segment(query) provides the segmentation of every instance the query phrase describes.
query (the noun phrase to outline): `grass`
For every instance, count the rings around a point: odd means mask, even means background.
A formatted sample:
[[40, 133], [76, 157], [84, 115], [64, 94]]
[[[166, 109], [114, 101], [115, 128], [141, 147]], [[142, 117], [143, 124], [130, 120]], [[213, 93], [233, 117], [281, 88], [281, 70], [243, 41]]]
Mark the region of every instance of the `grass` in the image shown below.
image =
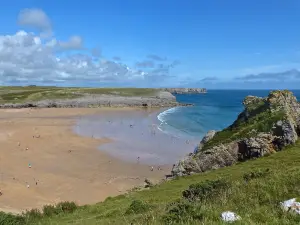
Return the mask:
[[[186, 177], [182, 177], [153, 187], [148, 190], [133, 192], [115, 197], [110, 197], [102, 203], [77, 207], [73, 207], [69, 210], [54, 209], [50, 207], [52, 213], [40, 214], [35, 211], [26, 214], [22, 217], [15, 217], [15, 223], [6, 224], [20, 224], [20, 220], [24, 224], [54, 225], [67, 224], [89, 225], [98, 224], [201, 224], [225, 224], [220, 219], [220, 214], [224, 211], [232, 211], [241, 216], [242, 220], [233, 224], [258, 224], [291, 225], [300, 223], [300, 216], [284, 211], [280, 208], [280, 202], [295, 197], [300, 197], [300, 142], [281, 151], [269, 156], [237, 164], [233, 166]], [[0, 222], [8, 214], [1, 213]], [[12, 221], [11, 215], [7, 220]]]
[[272, 112], [268, 110], [265, 110], [250, 118], [246, 121], [242, 121], [238, 120], [232, 125], [225, 129], [216, 133], [216, 135], [207, 143], [206, 143], [202, 149], [205, 150], [222, 143], [222, 144], [237, 140], [243, 138], [254, 136], [259, 132], [269, 132], [272, 128], [275, 122], [284, 119], [285, 113], [281, 111]]
[[114, 95], [131, 97], [134, 96], [142, 96], [140, 97], [155, 96], [158, 90], [150, 88], [71, 88], [51, 87], [31, 86], [19, 87], [15, 86], [7, 87], [0, 87], [0, 104], [9, 103], [20, 103], [44, 100], [63, 99], [71, 99], [81, 97], [85, 94], [99, 94]]

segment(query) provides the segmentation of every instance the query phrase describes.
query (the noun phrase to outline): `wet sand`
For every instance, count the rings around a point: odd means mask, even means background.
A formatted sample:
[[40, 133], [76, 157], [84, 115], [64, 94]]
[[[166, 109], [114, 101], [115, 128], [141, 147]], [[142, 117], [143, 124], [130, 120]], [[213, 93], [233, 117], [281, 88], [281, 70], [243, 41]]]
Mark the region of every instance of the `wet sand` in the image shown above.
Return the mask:
[[[135, 112], [135, 109], [71, 109], [0, 109], [0, 142], [1, 146], [0, 163], [0, 188], [3, 194], [0, 198], [0, 210], [14, 212], [19, 212], [26, 209], [41, 207], [46, 204], [52, 204], [62, 201], [74, 201], [80, 204], [86, 204], [95, 203], [103, 200], [107, 197], [124, 193], [136, 186], [143, 185], [145, 177], [158, 181], [171, 170], [169, 166], [162, 167], [162, 171], [155, 168], [151, 171], [149, 165], [145, 165], [136, 161], [124, 161], [98, 149], [106, 143], [110, 143], [110, 139], [103, 137], [96, 138], [79, 136], [73, 130], [80, 117], [88, 115], [100, 115], [104, 118], [114, 112]], [[107, 127], [97, 127], [104, 132]]]
[[112, 140], [109, 142], [99, 146], [99, 150], [124, 161], [134, 163], [138, 159], [140, 163], [152, 166], [172, 165], [188, 153], [192, 152], [200, 140], [186, 138], [164, 133], [159, 129], [160, 121], [158, 121], [157, 116], [162, 110], [158, 111], [140, 110], [128, 111], [115, 111], [103, 116], [104, 114], [84, 116], [77, 121], [74, 131], [79, 134], [84, 136]]

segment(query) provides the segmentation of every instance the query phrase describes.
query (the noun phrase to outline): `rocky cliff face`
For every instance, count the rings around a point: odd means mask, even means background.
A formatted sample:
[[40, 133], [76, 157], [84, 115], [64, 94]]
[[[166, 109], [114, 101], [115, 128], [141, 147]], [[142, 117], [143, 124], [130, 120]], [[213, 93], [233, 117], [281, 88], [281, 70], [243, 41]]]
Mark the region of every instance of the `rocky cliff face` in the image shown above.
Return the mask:
[[173, 94], [188, 94], [205, 93], [207, 92], [206, 88], [164, 88], [160, 90], [165, 91], [172, 93]]
[[223, 130], [218, 132], [210, 131], [203, 139], [199, 145], [197, 152], [191, 154], [179, 162], [173, 169], [173, 174], [181, 176], [187, 174], [203, 172], [209, 170], [229, 166], [239, 161], [244, 161], [253, 158], [261, 157], [281, 150], [286, 146], [296, 142], [300, 134], [300, 106], [295, 96], [289, 91], [285, 90], [283, 91], [271, 91], [267, 98], [263, 98], [252, 96], [248, 96], [243, 100], [244, 110], [232, 125]]

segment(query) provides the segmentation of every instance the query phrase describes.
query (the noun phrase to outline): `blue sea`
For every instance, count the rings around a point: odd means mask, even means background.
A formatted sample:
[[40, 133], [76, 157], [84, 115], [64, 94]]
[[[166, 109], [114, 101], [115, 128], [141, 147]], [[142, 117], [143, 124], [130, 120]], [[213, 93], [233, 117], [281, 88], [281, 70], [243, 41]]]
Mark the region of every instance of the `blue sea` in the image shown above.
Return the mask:
[[[271, 90], [208, 90], [208, 92], [204, 94], [184, 94], [176, 95], [177, 101], [183, 103], [191, 103], [195, 105], [191, 107], [177, 107], [166, 110], [158, 115], [158, 119], [161, 123], [159, 129], [164, 132], [179, 137], [199, 139], [199, 137], [203, 137], [208, 130], [221, 130], [233, 123], [239, 114], [243, 109], [242, 101], [246, 96], [251, 95], [255, 96], [266, 97]], [[300, 100], [300, 90], [294, 90], [293, 92], [297, 99]]]

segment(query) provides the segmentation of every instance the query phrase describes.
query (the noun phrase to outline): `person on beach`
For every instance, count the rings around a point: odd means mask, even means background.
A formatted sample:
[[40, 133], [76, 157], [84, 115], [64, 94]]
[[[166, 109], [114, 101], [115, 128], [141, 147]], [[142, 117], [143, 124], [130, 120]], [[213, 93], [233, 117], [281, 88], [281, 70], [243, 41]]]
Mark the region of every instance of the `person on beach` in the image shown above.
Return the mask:
[[140, 158], [140, 157], [137, 157], [137, 161], [139, 164]]
[[154, 169], [153, 165], [151, 168], [151, 171], [155, 170]]

